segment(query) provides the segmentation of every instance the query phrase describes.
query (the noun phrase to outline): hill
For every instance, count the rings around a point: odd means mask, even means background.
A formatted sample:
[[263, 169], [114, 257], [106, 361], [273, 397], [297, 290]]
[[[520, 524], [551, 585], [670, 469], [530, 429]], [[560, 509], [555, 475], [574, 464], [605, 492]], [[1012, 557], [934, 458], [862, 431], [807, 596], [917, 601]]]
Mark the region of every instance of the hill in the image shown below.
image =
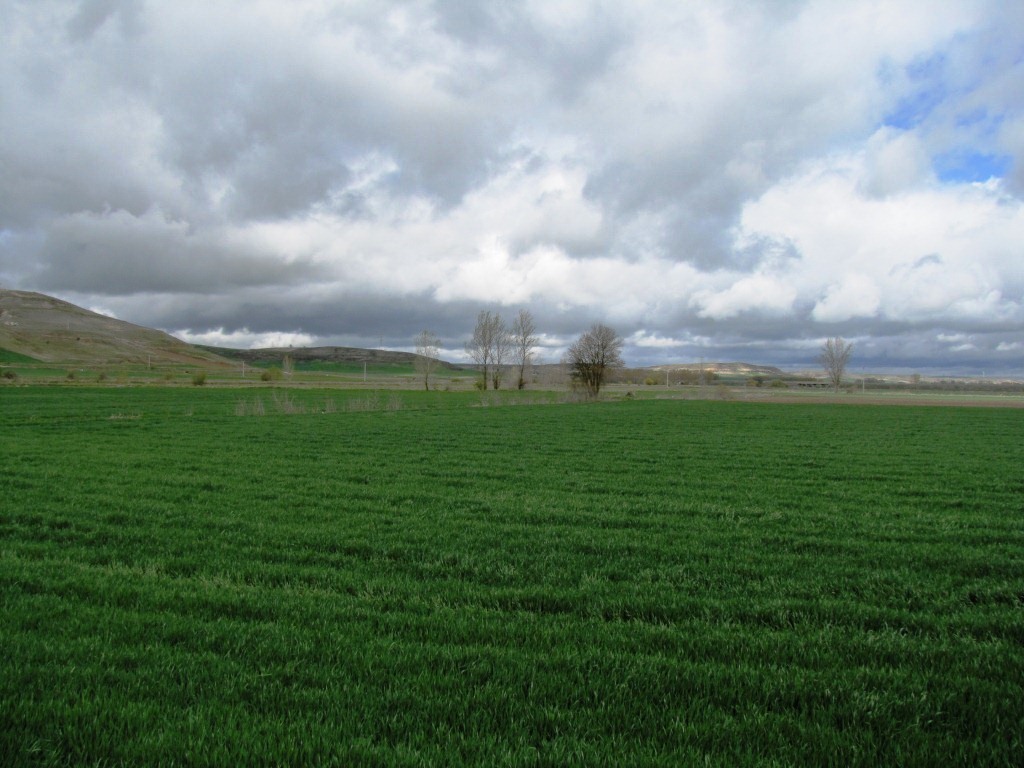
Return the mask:
[[38, 362], [68, 364], [104, 364], [119, 363], [213, 365], [228, 363], [224, 359], [208, 351], [198, 349], [161, 331], [140, 326], [99, 314], [53, 297], [38, 293], [12, 290], [0, 290], [0, 355], [12, 361], [27, 358]]
[[[287, 354], [293, 362], [349, 363], [377, 365], [413, 365], [417, 355], [407, 352], [334, 346], [320, 347], [240, 349], [200, 346], [199, 349], [233, 361], [241, 361], [251, 365], [279, 364]], [[440, 360], [441, 367], [450, 370], [463, 370], [460, 366]]]

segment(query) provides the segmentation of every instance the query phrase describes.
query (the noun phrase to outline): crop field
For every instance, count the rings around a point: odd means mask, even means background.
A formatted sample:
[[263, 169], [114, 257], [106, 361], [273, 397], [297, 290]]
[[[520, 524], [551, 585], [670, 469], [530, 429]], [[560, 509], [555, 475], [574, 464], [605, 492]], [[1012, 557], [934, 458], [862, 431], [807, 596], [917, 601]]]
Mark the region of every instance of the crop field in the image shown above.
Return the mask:
[[[0, 348], [0, 384], [12, 382], [50, 385], [59, 383], [89, 386], [192, 385], [195, 374], [202, 372], [205, 385], [238, 387], [260, 385], [265, 373], [272, 382], [323, 388], [346, 386], [424, 389], [423, 376], [410, 365], [395, 363], [381, 363], [365, 366], [357, 363], [303, 360], [294, 363], [289, 373], [283, 374], [279, 365], [267, 363], [231, 366], [199, 366], [187, 364], [162, 364], [151, 368], [145, 363], [74, 364], [62, 365], [26, 360], [4, 360], [5, 351]], [[477, 377], [472, 371], [439, 369], [430, 373], [431, 389], [456, 389], [473, 390]]]
[[7, 765], [961, 765], [1021, 765], [1024, 740], [1024, 414], [1021, 410], [652, 400], [577, 403], [483, 400], [478, 393], [71, 387], [0, 388], [0, 764]]

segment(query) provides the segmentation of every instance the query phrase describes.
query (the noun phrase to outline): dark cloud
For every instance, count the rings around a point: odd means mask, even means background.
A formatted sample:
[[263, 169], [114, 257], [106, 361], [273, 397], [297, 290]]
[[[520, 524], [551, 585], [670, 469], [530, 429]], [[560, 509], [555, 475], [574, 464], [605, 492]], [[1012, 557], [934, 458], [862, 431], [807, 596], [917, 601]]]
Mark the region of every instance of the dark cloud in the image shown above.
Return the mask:
[[139, 0], [81, 0], [76, 11], [66, 25], [68, 37], [72, 42], [81, 42], [92, 38], [105, 24], [112, 23], [117, 25], [121, 34], [132, 36], [140, 31], [142, 4]]
[[473, 69], [465, 79], [462, 72], [448, 82], [456, 92], [467, 94], [467, 84], [479, 88], [483, 85], [482, 76], [501, 77], [513, 72], [525, 87], [539, 89], [533, 94], [538, 110], [549, 109], [551, 98], [557, 103], [573, 103], [612, 66], [615, 57], [628, 43], [628, 18], [604, 8], [582, 4], [560, 10], [553, 8], [546, 17], [533, 14], [525, 3], [490, 0], [483, 2], [458, 1], [434, 3], [434, 22], [440, 30], [466, 48], [485, 53], [492, 63]]
[[81, 214], [57, 220], [46, 231], [38, 249], [32, 255], [37, 271], [34, 279], [53, 290], [87, 292], [100, 296], [172, 291], [205, 294], [220, 292], [228, 288], [271, 285], [276, 287], [314, 281], [323, 276], [321, 269], [307, 260], [288, 261], [244, 242], [231, 246], [228, 239], [214, 234], [192, 232], [186, 223], [170, 221], [155, 211], [138, 218], [123, 210], [99, 215]]

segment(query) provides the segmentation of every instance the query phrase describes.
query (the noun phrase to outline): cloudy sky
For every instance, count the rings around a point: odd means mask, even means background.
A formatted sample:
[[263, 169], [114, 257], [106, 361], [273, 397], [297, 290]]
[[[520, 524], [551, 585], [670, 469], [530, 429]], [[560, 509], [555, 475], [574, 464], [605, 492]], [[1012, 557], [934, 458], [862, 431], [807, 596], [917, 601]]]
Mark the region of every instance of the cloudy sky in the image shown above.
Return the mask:
[[0, 0], [0, 285], [43, 292], [190, 340], [236, 347], [329, 344], [407, 349], [422, 328], [439, 334], [448, 359], [459, 359], [478, 311], [531, 309], [544, 336], [543, 358], [556, 361], [566, 343], [596, 320], [613, 326], [625, 339], [628, 364], [717, 360], [811, 366], [825, 337], [838, 334], [855, 342], [853, 369], [1024, 374], [1024, 3], [889, 0], [589, 2], [582, 0]]

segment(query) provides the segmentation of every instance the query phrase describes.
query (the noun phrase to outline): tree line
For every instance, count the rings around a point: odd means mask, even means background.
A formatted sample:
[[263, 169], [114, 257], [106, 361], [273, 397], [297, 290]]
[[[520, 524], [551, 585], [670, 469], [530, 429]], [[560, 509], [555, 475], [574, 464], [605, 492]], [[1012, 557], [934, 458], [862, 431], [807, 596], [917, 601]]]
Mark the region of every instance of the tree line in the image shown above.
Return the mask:
[[[520, 309], [511, 324], [507, 325], [499, 313], [484, 309], [479, 312], [471, 339], [465, 343], [465, 350], [482, 375], [478, 385], [482, 389], [500, 389], [510, 371], [514, 376], [514, 387], [524, 389], [527, 383], [527, 370], [532, 363], [534, 352], [540, 341], [533, 315], [527, 309]], [[597, 396], [609, 372], [623, 365], [621, 354], [623, 340], [612, 328], [597, 322], [569, 346], [565, 357], [572, 379], [590, 396]], [[423, 377], [425, 389], [429, 389], [430, 377], [438, 364], [440, 341], [433, 332], [424, 329], [415, 339], [417, 370]]]
[[[533, 316], [527, 309], [521, 309], [508, 327], [499, 313], [484, 309], [479, 312], [472, 336], [464, 348], [482, 375], [478, 385], [482, 389], [500, 389], [508, 371], [515, 372], [515, 387], [522, 390], [526, 385], [526, 372], [533, 360], [533, 352], [539, 341]], [[588, 396], [596, 397], [611, 371], [624, 367], [621, 354], [624, 341], [613, 329], [601, 323], [595, 323], [568, 347], [564, 362], [568, 365], [571, 378]], [[853, 347], [839, 336], [825, 340], [819, 359], [832, 386], [839, 390]], [[430, 376], [439, 364], [440, 341], [434, 333], [425, 329], [415, 338], [417, 369], [423, 376], [425, 389], [429, 389]]]

